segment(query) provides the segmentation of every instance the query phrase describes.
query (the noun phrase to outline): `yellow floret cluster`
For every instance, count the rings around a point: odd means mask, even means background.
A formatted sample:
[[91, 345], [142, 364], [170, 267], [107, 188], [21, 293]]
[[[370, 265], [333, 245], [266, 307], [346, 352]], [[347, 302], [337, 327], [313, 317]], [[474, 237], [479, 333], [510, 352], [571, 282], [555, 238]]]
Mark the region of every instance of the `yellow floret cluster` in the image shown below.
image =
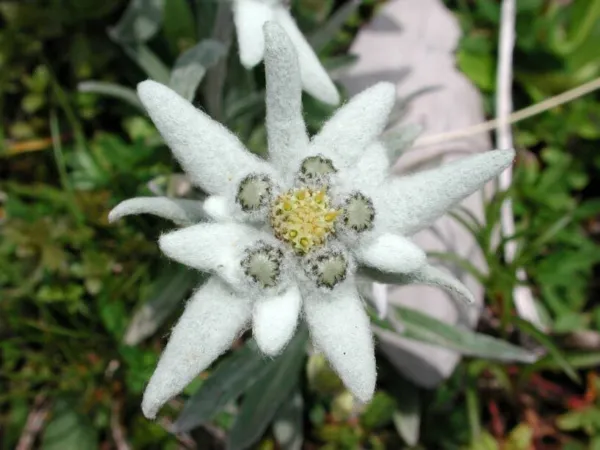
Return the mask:
[[271, 224], [276, 237], [290, 244], [297, 253], [305, 254], [324, 244], [329, 234], [334, 231], [335, 221], [341, 211], [330, 207], [329, 198], [325, 189], [316, 190], [302, 188], [289, 191], [279, 196], [272, 204], [270, 214]]

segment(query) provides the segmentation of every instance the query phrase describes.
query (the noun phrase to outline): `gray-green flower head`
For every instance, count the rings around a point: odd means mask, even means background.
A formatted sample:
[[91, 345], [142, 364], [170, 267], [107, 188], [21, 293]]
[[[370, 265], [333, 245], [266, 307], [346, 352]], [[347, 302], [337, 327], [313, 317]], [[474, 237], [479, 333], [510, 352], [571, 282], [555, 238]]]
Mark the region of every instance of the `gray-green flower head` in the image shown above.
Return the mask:
[[277, 22], [287, 33], [296, 50], [300, 63], [300, 76], [304, 90], [314, 97], [326, 103], [337, 105], [340, 99], [337, 89], [308, 42], [298, 28], [294, 19], [290, 14], [288, 2], [281, 0], [233, 0], [233, 11], [241, 63], [247, 68], [253, 68], [263, 60], [265, 52], [265, 42], [262, 28], [267, 21]]
[[408, 238], [425, 227], [510, 165], [514, 151], [495, 151], [467, 158], [440, 168], [400, 178], [390, 175], [386, 150], [378, 141], [395, 100], [395, 87], [383, 82], [363, 91], [338, 110], [317, 135], [309, 140], [302, 114], [300, 69], [295, 47], [281, 26], [269, 21], [264, 25], [268, 149], [270, 159], [264, 160], [247, 151], [237, 137], [167, 87], [149, 80], [138, 85], [139, 96], [156, 126], [193, 183], [210, 195], [202, 202], [161, 198], [141, 198], [124, 201], [111, 212], [110, 219], [145, 212], [169, 218], [186, 227], [160, 236], [159, 247], [170, 258], [214, 276], [193, 295], [174, 330], [146, 390], [141, 408], [149, 418], [231, 346], [232, 342], [250, 323], [258, 346], [266, 355], [278, 355], [293, 336], [300, 316], [306, 321], [315, 347], [324, 353], [349, 390], [364, 403], [372, 398], [376, 381], [376, 366], [370, 322], [357, 289], [356, 274], [358, 267], [435, 284], [467, 299], [468, 292], [441, 272], [432, 271], [422, 250]]

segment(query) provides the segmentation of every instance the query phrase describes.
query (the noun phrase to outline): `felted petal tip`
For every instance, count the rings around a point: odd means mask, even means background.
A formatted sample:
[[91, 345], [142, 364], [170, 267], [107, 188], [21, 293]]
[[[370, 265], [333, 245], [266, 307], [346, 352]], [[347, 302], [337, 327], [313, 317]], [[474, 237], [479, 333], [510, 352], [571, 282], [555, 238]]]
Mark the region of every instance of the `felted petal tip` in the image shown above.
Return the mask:
[[347, 167], [355, 163], [368, 147], [377, 140], [387, 124], [388, 117], [395, 102], [395, 87], [392, 83], [381, 82], [365, 90], [354, 97], [337, 111], [325, 124], [320, 132], [315, 136], [311, 145], [315, 152], [323, 153], [338, 162], [341, 167]]
[[235, 0], [233, 3], [233, 14], [240, 56], [240, 60], [245, 68], [250, 69], [256, 66], [264, 58], [264, 49], [265, 45], [262, 30], [263, 25], [273, 17], [273, 12], [272, 8], [259, 0]]
[[276, 22], [268, 22], [264, 24], [265, 52], [266, 98], [266, 126], [268, 139], [269, 159], [279, 168], [286, 172], [290, 170], [290, 165], [299, 158], [306, 154], [308, 145], [308, 137], [302, 113], [302, 101], [300, 72], [296, 50], [285, 31]]
[[489, 181], [498, 175], [512, 164], [515, 153], [513, 149], [490, 151], [461, 159], [434, 169], [392, 179], [390, 183], [382, 184], [373, 199], [377, 210], [381, 215], [388, 230], [404, 235], [412, 235], [429, 226], [437, 219], [465, 198], [482, 188]]
[[295, 21], [286, 8], [277, 5], [274, 10], [274, 18], [285, 30], [296, 50], [298, 55], [301, 78], [304, 90], [311, 95], [321, 101], [333, 105], [337, 105], [340, 101], [340, 97], [337, 88], [320, 62], [318, 57], [301, 32], [298, 28]]
[[202, 202], [200, 201], [185, 199], [176, 199], [165, 197], [138, 197], [123, 201], [110, 211], [108, 218], [109, 222], [112, 223], [126, 216], [138, 214], [150, 214], [170, 220], [176, 224], [181, 225], [190, 225], [198, 222], [206, 217], [202, 207]]
[[165, 403], [183, 390], [200, 372], [204, 370], [220, 355], [226, 351], [248, 322], [251, 314], [250, 302], [246, 299], [235, 295], [217, 278], [212, 278], [191, 297], [179, 321], [173, 329], [169, 341], [145, 390], [142, 405], [143, 414], [150, 419], [155, 418], [158, 411]]
[[159, 246], [162, 252], [170, 258], [181, 263], [199, 270], [215, 274], [237, 289], [243, 289], [245, 279], [241, 265], [245, 250], [258, 240], [262, 235], [255, 228], [235, 223], [205, 223], [191, 226], [162, 235], [159, 239]]
[[138, 95], [149, 115], [174, 155], [190, 177], [193, 183], [210, 193], [224, 193], [229, 191], [239, 177], [251, 172], [269, 172], [271, 168], [268, 164], [246, 150], [237, 137], [219, 123], [215, 121], [168, 87], [156, 82], [148, 80], [138, 84]]
[[255, 303], [253, 313], [253, 334], [258, 346], [262, 352], [270, 356], [275, 356], [279, 354], [291, 339], [296, 329], [301, 305], [301, 295], [299, 290], [295, 285], [280, 295], [261, 299]]
[[390, 234], [383, 234], [364, 244], [359, 245], [355, 253], [358, 260], [361, 264], [369, 266], [385, 272], [408, 273], [418, 270], [426, 264], [426, 256], [425, 252], [408, 239], [401, 236]]
[[304, 311], [314, 345], [325, 354], [332, 367], [340, 377], [344, 384], [356, 398], [365, 403], [371, 400], [374, 393], [376, 381], [376, 365], [373, 339], [370, 327], [370, 322], [354, 284], [350, 283], [345, 283], [328, 293], [313, 293], [304, 297]]

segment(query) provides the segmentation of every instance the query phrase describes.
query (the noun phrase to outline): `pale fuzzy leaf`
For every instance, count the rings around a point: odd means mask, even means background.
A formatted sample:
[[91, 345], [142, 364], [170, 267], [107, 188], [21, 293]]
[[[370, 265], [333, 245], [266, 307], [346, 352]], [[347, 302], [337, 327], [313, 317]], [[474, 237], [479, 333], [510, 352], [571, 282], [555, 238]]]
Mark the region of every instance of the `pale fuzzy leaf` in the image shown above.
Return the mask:
[[[426, 343], [451, 349], [465, 355], [494, 360], [530, 363], [535, 362], [537, 357], [534, 353], [494, 337], [474, 332], [462, 327], [453, 326], [412, 309], [403, 307], [395, 307], [394, 309], [403, 327], [402, 333], [395, 333], [375, 326], [375, 333], [382, 341], [393, 346], [402, 344], [400, 337], [417, 340]], [[391, 361], [395, 363], [394, 357]]]
[[131, 0], [122, 16], [116, 25], [109, 28], [108, 33], [113, 40], [122, 44], [131, 43], [142, 43], [151, 39], [159, 30], [162, 23], [163, 16], [164, 0]]
[[78, 84], [78, 91], [92, 93], [113, 97], [128, 103], [141, 111], [144, 111], [143, 106], [138, 98], [136, 91], [130, 88], [113, 83], [98, 81], [86, 81]]
[[180, 266], [171, 266], [175, 269], [168, 270], [157, 280], [152, 294], [145, 304], [141, 308], [135, 312], [125, 333], [124, 339], [124, 343], [128, 345], [137, 345], [143, 340], [153, 335], [157, 330], [172, 314], [179, 306], [183, 306], [183, 301], [193, 287], [198, 284], [200, 276], [197, 272]]
[[190, 101], [194, 98], [195, 93], [207, 70], [215, 65], [221, 58], [225, 56], [227, 49], [225, 45], [217, 41], [211, 40], [203, 40], [193, 47], [189, 49], [179, 56], [171, 73], [169, 85], [172, 89], [186, 99]]
[[169, 69], [149, 47], [144, 44], [135, 44], [123, 44], [123, 49], [127, 54], [145, 73], [151, 79], [160, 83], [167, 84], [169, 80]]

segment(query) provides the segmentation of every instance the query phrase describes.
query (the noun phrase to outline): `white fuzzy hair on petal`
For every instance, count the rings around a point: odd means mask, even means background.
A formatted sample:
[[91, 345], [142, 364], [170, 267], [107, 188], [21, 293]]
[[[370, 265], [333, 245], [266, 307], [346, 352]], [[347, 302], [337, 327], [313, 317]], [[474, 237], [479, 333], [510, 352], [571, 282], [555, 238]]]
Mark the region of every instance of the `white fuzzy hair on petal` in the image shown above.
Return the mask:
[[374, 393], [376, 380], [376, 364], [374, 352], [374, 346], [369, 319], [366, 313], [361, 299], [357, 291], [355, 282], [345, 282], [328, 292], [313, 291], [304, 296], [304, 310], [305, 316], [313, 342], [316, 348], [324, 353], [332, 366], [350, 392], [362, 402], [369, 402]]
[[220, 355], [229, 349], [233, 341], [243, 330], [250, 319], [251, 309], [249, 300], [230, 291], [226, 285], [217, 278], [213, 277], [193, 295], [187, 304], [183, 314], [173, 329], [168, 343], [146, 388], [142, 403], [142, 411], [147, 418], [155, 418], [160, 407], [184, 389], [200, 372], [204, 370]]

